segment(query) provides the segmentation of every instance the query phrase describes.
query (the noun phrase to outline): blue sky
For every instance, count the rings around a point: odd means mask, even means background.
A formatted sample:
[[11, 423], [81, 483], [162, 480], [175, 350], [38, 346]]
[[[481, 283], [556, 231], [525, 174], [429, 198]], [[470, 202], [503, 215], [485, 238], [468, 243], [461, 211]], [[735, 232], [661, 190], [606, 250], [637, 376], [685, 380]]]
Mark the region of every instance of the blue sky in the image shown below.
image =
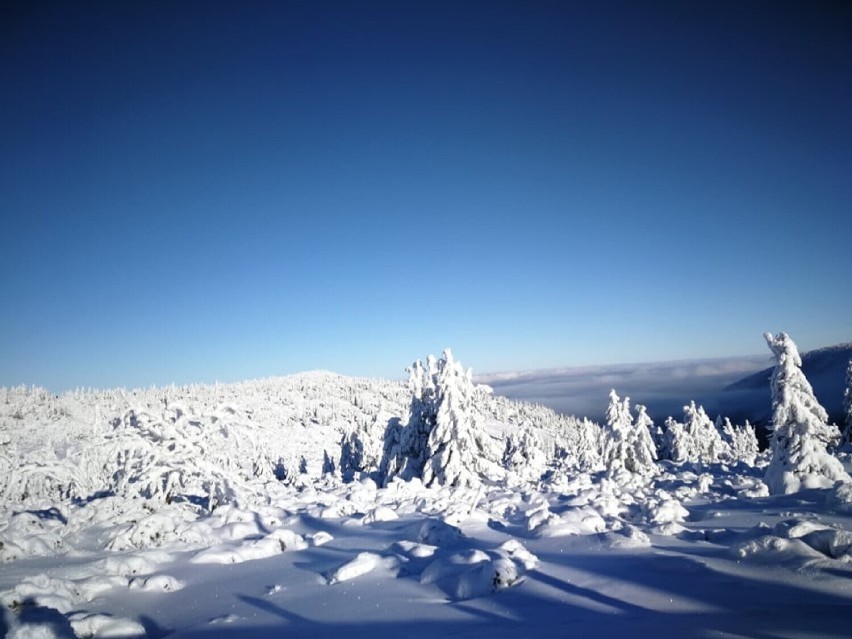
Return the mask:
[[852, 125], [852, 9], [835, 2], [306, 2], [20, 3], [0, 16], [0, 212], [0, 385], [39, 384], [54, 390], [246, 379], [323, 368], [348, 374], [398, 377], [409, 362], [450, 345], [459, 359], [479, 372], [762, 353], [762, 331], [788, 331], [803, 350], [852, 340]]

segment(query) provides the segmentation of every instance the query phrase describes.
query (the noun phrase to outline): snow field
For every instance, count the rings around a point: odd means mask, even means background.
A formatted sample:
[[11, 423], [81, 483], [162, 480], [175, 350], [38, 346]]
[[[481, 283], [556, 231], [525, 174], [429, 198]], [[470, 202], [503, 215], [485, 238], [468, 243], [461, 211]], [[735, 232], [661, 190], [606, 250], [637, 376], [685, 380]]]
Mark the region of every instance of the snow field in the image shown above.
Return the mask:
[[[0, 396], [0, 469], [5, 479], [0, 496], [0, 592], [4, 629], [9, 637], [250, 637], [402, 634], [413, 637], [482, 632], [498, 638], [572, 633], [692, 636], [844, 636], [852, 597], [852, 486], [819, 473], [822, 467], [843, 480], [842, 459], [803, 469], [795, 458], [780, 470], [792, 476], [771, 490], [764, 479], [769, 458], [753, 449], [753, 431], [710, 421], [699, 406], [686, 406], [684, 424], [673, 423], [660, 440], [674, 455], [656, 462], [652, 438], [660, 435], [640, 405], [634, 423], [628, 400], [613, 394], [605, 427], [494, 397], [470, 383], [470, 375], [447, 354], [413, 366], [409, 392], [399, 384], [318, 373], [237, 385], [75, 393], [57, 397], [36, 389], [2, 389]], [[822, 463], [826, 454], [818, 446], [805, 452]]]

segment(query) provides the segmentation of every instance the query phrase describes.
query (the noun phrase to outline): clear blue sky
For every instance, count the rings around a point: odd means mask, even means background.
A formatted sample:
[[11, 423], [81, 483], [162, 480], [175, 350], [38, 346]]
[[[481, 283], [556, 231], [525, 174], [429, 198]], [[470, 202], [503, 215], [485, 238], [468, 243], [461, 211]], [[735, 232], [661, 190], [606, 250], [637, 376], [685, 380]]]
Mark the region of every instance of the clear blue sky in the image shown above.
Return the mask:
[[852, 339], [852, 4], [841, 2], [305, 2], [202, 2], [6, 3], [0, 18], [0, 385], [39, 384], [54, 390], [245, 379], [322, 368], [348, 374], [398, 377], [409, 362], [448, 346], [476, 372], [761, 353], [763, 331], [787, 330], [804, 350]]

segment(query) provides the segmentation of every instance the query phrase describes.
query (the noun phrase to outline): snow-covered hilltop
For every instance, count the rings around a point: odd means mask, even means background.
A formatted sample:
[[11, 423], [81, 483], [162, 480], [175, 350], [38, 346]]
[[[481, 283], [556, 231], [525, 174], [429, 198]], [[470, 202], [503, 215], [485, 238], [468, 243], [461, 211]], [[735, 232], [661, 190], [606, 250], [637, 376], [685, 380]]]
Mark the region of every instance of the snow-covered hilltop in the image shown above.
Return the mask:
[[[773, 385], [774, 427], [771, 449], [760, 453], [753, 427], [710, 416], [685, 398], [683, 420], [654, 418], [613, 390], [604, 425], [505, 399], [480, 386], [450, 352], [410, 366], [408, 384], [319, 372], [234, 384], [52, 394], [37, 388], [0, 389], [0, 592], [9, 636], [268, 636], [374, 635], [398, 626], [414, 637], [466, 626], [498, 635], [539, 634], [563, 623], [589, 622], [604, 633], [633, 627], [637, 618], [653, 619], [639, 634], [660, 635], [659, 623], [694, 635], [694, 628], [747, 635], [783, 623], [801, 624], [788, 613], [766, 612], [771, 595], [755, 591], [745, 602], [728, 587], [730, 580], [778, 582], [777, 597], [802, 603], [802, 591], [833, 590], [837, 608], [822, 609], [816, 631], [834, 631], [851, 603], [852, 482], [844, 469], [839, 430], [828, 422], [805, 379], [793, 340], [781, 334], [766, 339], [777, 359]], [[729, 613], [745, 605], [749, 616], [739, 621]], [[804, 605], [824, 605], [813, 593]], [[500, 611], [488, 601], [500, 592]], [[784, 573], [764, 566], [781, 561]], [[412, 628], [413, 617], [428, 622]]]

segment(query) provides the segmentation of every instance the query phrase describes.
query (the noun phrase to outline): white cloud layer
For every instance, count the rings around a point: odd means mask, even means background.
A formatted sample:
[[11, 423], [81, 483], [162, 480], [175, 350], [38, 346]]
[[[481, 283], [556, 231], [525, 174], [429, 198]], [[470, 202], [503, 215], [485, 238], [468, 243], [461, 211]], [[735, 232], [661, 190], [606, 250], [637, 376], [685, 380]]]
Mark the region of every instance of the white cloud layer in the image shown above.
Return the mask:
[[[609, 389], [615, 388], [621, 396], [629, 396], [633, 402], [646, 405], [653, 419], [662, 421], [667, 416], [682, 417], [682, 407], [692, 399], [705, 406], [712, 415], [721, 405], [720, 397], [725, 386], [769, 366], [771, 362], [766, 355], [743, 357], [614, 365], [486, 374], [477, 376], [475, 381], [491, 386], [496, 394], [519, 400], [545, 405], [559, 412], [602, 420], [607, 406]], [[766, 396], [767, 408], [770, 398]]]

